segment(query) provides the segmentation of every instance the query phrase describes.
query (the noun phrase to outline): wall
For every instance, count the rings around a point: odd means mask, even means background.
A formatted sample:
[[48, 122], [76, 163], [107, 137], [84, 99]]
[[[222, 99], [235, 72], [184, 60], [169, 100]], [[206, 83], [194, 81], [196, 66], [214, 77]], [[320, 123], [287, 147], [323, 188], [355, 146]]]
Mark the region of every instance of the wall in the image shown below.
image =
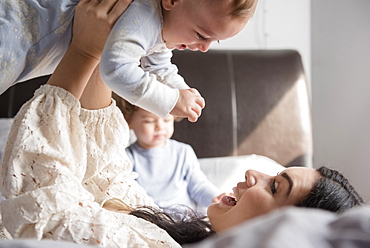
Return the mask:
[[339, 170], [349, 177], [359, 191], [369, 203], [370, 197], [369, 177], [370, 173], [370, 42], [370, 0], [354, 0], [350, 1], [340, 0], [312, 0], [312, 85], [314, 141], [314, 164], [319, 165], [326, 165]]
[[294, 49], [299, 51], [302, 57], [305, 70], [309, 81], [310, 81], [311, 69], [310, 36], [310, 0], [259, 0], [257, 8], [254, 17], [250, 20], [242, 31], [234, 37], [219, 43], [214, 43], [210, 49]]

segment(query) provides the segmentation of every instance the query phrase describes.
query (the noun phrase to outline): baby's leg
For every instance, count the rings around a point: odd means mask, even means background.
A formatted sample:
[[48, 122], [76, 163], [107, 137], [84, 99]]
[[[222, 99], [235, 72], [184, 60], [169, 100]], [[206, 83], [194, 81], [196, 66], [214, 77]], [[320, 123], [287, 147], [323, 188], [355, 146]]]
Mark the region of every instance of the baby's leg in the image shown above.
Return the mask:
[[40, 76], [52, 73], [58, 64], [66, 50], [71, 40], [72, 29], [71, 29], [75, 6], [78, 4], [79, 0], [62, 0], [56, 1], [34, 0], [24, 0], [20, 1], [0, 1], [0, 94], [12, 85], [16, 83]]

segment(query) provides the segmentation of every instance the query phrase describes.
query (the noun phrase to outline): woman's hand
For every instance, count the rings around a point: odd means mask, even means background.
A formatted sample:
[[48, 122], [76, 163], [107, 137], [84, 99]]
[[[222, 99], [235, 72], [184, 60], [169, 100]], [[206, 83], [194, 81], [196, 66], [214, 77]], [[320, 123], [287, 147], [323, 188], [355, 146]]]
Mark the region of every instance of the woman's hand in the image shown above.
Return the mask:
[[48, 84], [61, 87], [73, 94], [76, 98], [80, 99], [86, 85], [99, 62], [107, 38], [113, 26], [120, 16], [127, 8], [132, 0], [81, 0], [76, 8], [73, 28], [72, 41], [64, 56], [54, 72], [48, 81]]
[[86, 55], [94, 58], [100, 60], [106, 40], [112, 28], [120, 16], [127, 8], [132, 1], [133, 0], [80, 0], [75, 10], [75, 15], [73, 23], [73, 29], [71, 45]]

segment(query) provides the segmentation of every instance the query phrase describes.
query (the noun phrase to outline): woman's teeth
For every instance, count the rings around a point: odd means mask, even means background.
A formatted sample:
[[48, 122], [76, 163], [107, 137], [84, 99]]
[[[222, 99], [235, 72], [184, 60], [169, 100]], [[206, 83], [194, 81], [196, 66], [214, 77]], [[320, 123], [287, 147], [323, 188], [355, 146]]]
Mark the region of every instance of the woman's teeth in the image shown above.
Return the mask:
[[231, 205], [235, 206], [237, 203], [236, 199], [233, 197], [228, 197], [228, 200]]

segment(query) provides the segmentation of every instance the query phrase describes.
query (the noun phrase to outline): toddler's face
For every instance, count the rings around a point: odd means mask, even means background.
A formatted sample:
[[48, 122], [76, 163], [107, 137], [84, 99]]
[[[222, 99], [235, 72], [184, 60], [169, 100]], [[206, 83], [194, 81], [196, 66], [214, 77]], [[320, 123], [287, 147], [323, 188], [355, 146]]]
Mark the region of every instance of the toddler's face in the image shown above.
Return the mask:
[[211, 5], [212, 1], [196, 0], [162, 0], [164, 23], [162, 33], [163, 40], [164, 40], [168, 49], [177, 49], [182, 50], [188, 48], [195, 51], [199, 50], [205, 53], [209, 48], [211, 43], [214, 41], [224, 40], [232, 37], [239, 33], [246, 24], [249, 18], [232, 18], [231, 16], [227, 15], [230, 1], [213, 1], [214, 5]]
[[138, 108], [132, 115], [128, 123], [130, 128], [134, 131], [137, 138], [138, 143], [142, 148], [147, 149], [156, 147], [160, 147], [164, 145], [167, 139], [168, 139], [173, 135], [174, 129], [174, 116], [169, 115], [164, 118], [158, 116], [143, 109]]

